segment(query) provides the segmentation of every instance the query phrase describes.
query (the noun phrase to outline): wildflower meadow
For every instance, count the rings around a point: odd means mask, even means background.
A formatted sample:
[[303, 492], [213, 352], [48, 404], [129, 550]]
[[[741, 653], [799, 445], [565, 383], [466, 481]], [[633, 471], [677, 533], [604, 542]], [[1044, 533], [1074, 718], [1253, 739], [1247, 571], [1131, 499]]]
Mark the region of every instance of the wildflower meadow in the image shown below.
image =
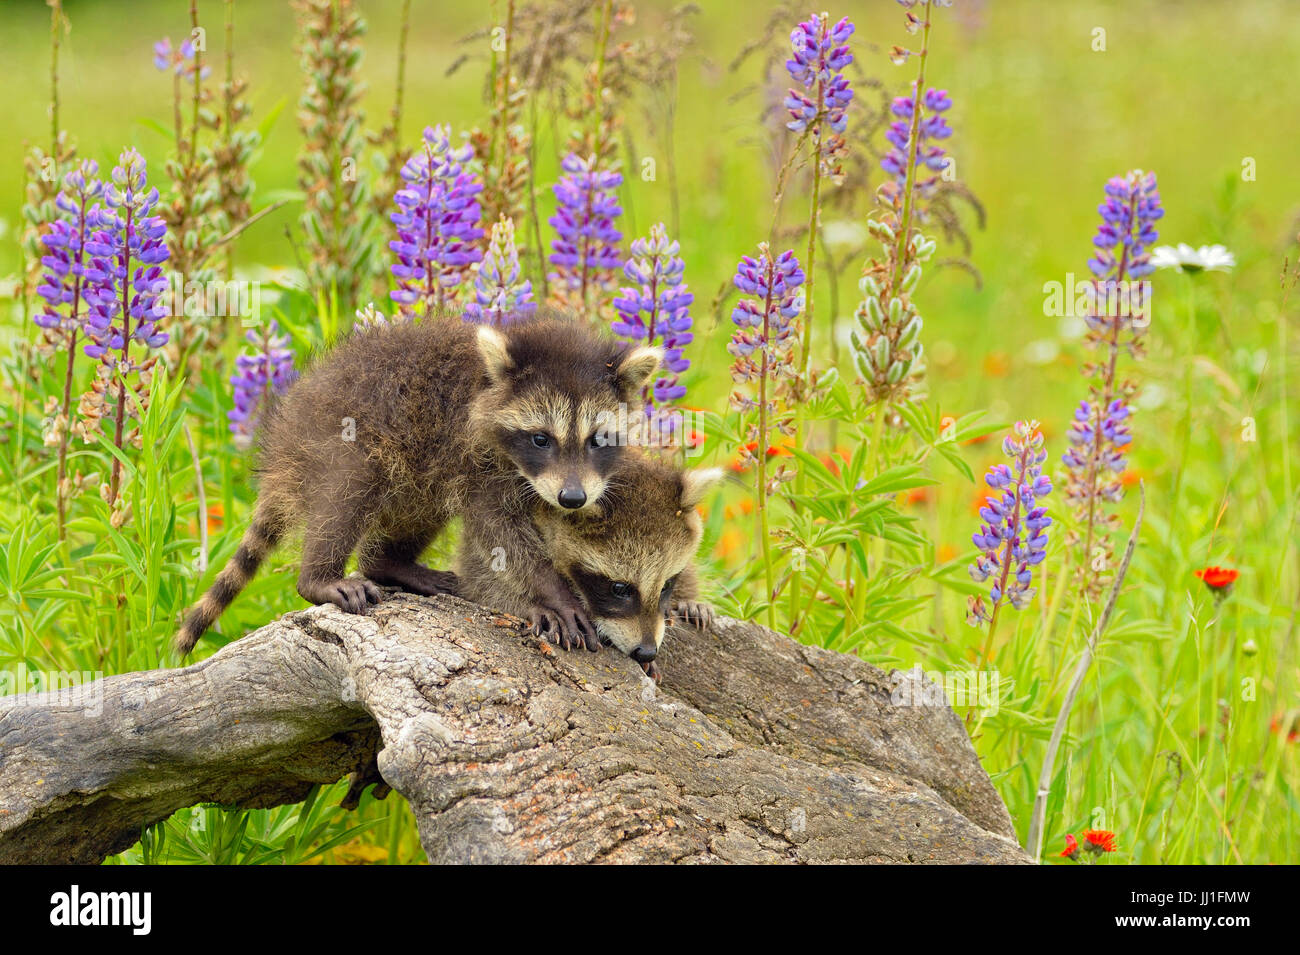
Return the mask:
[[[333, 343], [363, 328], [455, 308], [469, 322], [495, 326], [556, 308], [614, 338], [663, 348], [663, 364], [629, 412], [637, 439], [678, 464], [724, 467], [728, 480], [704, 502], [703, 593], [719, 613], [934, 681], [965, 727], [1029, 857], [1045, 864], [1266, 864], [1300, 860], [1300, 473], [1300, 262], [1300, 193], [1295, 182], [1300, 20], [1284, 0], [1221, 5], [1087, 0], [1065, 4], [971, 0], [859, 0], [822, 11], [785, 3], [547, 0], [435, 5], [404, 0], [138, 0], [124, 29], [120, 4], [50, 0], [7, 5], [0, 47], [7, 93], [0, 106], [0, 620], [0, 693], [27, 693], [61, 672], [106, 675], [181, 665], [169, 648], [180, 621], [237, 549], [255, 502], [258, 415]], [[413, 812], [399, 795], [343, 810], [344, 781], [277, 809], [196, 805], [148, 828], [110, 863], [410, 863], [424, 860]], [[280, 549], [198, 647], [201, 657], [295, 609], [296, 550]], [[450, 566], [455, 533], [425, 554], [430, 566]]]

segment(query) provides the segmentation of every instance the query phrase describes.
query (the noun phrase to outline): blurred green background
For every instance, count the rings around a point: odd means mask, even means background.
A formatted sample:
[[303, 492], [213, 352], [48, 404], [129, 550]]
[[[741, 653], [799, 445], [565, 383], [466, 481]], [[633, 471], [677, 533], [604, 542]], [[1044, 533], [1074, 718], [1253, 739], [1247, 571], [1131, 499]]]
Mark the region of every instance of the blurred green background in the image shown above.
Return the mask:
[[[957, 1], [934, 30], [930, 80], [953, 95], [951, 152], [960, 177], [988, 209], [988, 230], [977, 236], [971, 258], [987, 280], [979, 295], [956, 270], [927, 276], [927, 335], [952, 340], [963, 368], [996, 344], [998, 350], [1059, 332], [1042, 314], [1043, 282], [1083, 272], [1103, 182], [1132, 167], [1157, 170], [1166, 209], [1161, 241], [1224, 242], [1239, 253], [1235, 281], [1269, 284], [1300, 224], [1296, 147], [1300, 93], [1300, 12], [1288, 2], [1219, 3], [1208, 0], [1061, 3]], [[688, 278], [700, 298], [709, 298], [769, 226], [771, 173], [766, 146], [756, 138], [758, 101], [735, 96], [758, 79], [757, 58], [731, 73], [729, 63], [766, 26], [770, 5], [710, 0], [691, 21], [697, 40], [682, 62], [677, 148], [682, 184], [682, 242]], [[159, 174], [170, 145], [151, 123], [170, 121], [170, 81], [151, 66], [151, 46], [164, 35], [179, 40], [189, 33], [186, 0], [71, 1], [61, 64], [62, 120], [84, 155], [107, 167], [126, 143], [140, 148]], [[411, 142], [425, 124], [450, 123], [459, 131], [484, 121], [483, 84], [488, 39], [462, 40], [492, 24], [491, 5], [416, 2], [412, 14], [405, 136]], [[0, 131], [0, 276], [16, 272], [24, 144], [48, 142], [49, 10], [38, 0], [9, 0], [0, 41]], [[253, 171], [260, 198], [294, 189], [298, 135], [293, 117], [301, 82], [287, 2], [237, 4], [237, 69], [250, 79], [254, 124], [280, 110]], [[899, 93], [912, 80], [912, 66], [894, 67], [885, 55], [891, 44], [908, 44], [896, 2], [844, 3], [830, 12], [855, 19], [858, 65]], [[359, 2], [369, 24], [363, 73], [368, 124], [382, 126], [392, 104], [400, 2]], [[293, 202], [258, 223], [240, 240], [239, 262], [289, 266], [295, 258], [285, 231], [300, 211]], [[630, 174], [623, 190], [629, 238], [669, 214], [670, 201], [664, 175], [651, 183]], [[1012, 416], [1006, 383], [979, 379], [963, 399]], [[221, 55], [221, 3], [199, 3], [201, 18], [214, 25], [211, 56]], [[643, 0], [634, 34], [672, 5]], [[1257, 180], [1242, 183], [1239, 171], [1246, 156], [1256, 160]], [[1236, 302], [1229, 323], [1252, 320], [1251, 309]], [[1106, 30], [1106, 52], [1091, 49], [1096, 28]], [[637, 142], [645, 156], [658, 153], [648, 134]], [[1034, 410], [1050, 425], [1067, 410]], [[466, 55], [472, 59], [449, 77], [447, 68]], [[846, 314], [855, 298], [851, 284], [842, 298]], [[554, 168], [542, 158], [543, 183]]]
[[[1090, 676], [1048, 825], [1049, 852], [1065, 831], [1098, 819], [1120, 832], [1126, 858], [1142, 861], [1294, 861], [1299, 850], [1296, 747], [1284, 739], [1296, 712], [1296, 607], [1300, 600], [1295, 531], [1296, 299], [1285, 309], [1278, 274], [1297, 254], [1300, 182], [1300, 10], [1294, 2], [958, 0], [937, 13], [927, 80], [952, 94], [950, 155], [987, 212], [986, 229], [967, 219], [982, 287], [961, 269], [928, 269], [920, 289], [933, 399], [945, 415], [988, 408], [994, 420], [1041, 419], [1056, 469], [1068, 420], [1085, 390], [1078, 323], [1044, 315], [1044, 283], [1085, 274], [1105, 180], [1135, 167], [1157, 171], [1165, 211], [1160, 243], [1225, 244], [1237, 257], [1232, 272], [1195, 277], [1157, 272], [1148, 358], [1122, 368], [1140, 382], [1131, 473], [1148, 485], [1147, 520], [1116, 631]], [[698, 304], [687, 404], [725, 410], [728, 322], [710, 315], [709, 301], [770, 227], [773, 168], [755, 97], [740, 95], [762, 75], [759, 58], [728, 68], [743, 46], [763, 33], [775, 5], [708, 0], [690, 23], [696, 39], [681, 61], [677, 131], [682, 252]], [[152, 43], [189, 34], [186, 1], [70, 2], [61, 62], [61, 121], [83, 155], [109, 168], [125, 144], [142, 150], [159, 185], [170, 144], [154, 125], [170, 118], [171, 81], [152, 67]], [[976, 745], [1023, 834], [1046, 736], [1079, 638], [1035, 627], [1036, 609], [1003, 635], [1019, 698], [976, 732]], [[411, 143], [426, 124], [450, 123], [458, 133], [483, 122], [487, 38], [462, 39], [493, 24], [491, 4], [416, 3], [412, 7], [404, 139]], [[39, 0], [8, 0], [0, 40], [0, 279], [17, 272], [24, 143], [48, 143], [49, 11]], [[279, 111], [251, 173], [259, 189], [253, 207], [295, 188], [296, 103], [301, 83], [288, 4], [268, 1], [236, 5], [237, 70], [249, 78], [254, 125]], [[894, 93], [906, 91], [915, 67], [890, 64], [889, 47], [910, 44], [897, 2], [878, 0], [832, 5], [830, 14], [854, 19], [857, 63]], [[934, 644], [861, 646], [861, 655], [886, 665], [941, 667], [970, 656], [980, 636], [962, 623], [961, 601], [946, 593], [917, 622]], [[363, 2], [367, 125], [381, 127], [392, 104], [400, 2]], [[976, 489], [947, 470], [932, 494], [913, 503], [941, 563], [969, 553]], [[292, 202], [252, 227], [238, 242], [239, 267], [292, 267], [296, 258], [286, 232], [301, 210]], [[1211, 745], [1221, 701], [1202, 677], [1207, 667], [1258, 681], [1258, 692], [1239, 709], [1240, 730], [1220, 752]], [[670, 217], [671, 199], [664, 174], [650, 183], [630, 173], [622, 191], [627, 239]], [[1209, 563], [1231, 564], [1243, 574], [1221, 617], [1192, 571]], [[637, 108], [625, 111], [634, 148], [624, 167], [664, 149]], [[550, 215], [555, 143], [538, 141], [541, 216]], [[714, 554], [718, 577], [745, 561], [746, 536], [737, 530]], [[257, 596], [282, 610], [297, 606], [288, 577], [260, 583]], [[248, 598], [227, 617], [226, 632], [265, 621], [267, 611]], [[221, 3], [198, 5], [210, 28], [209, 55], [221, 55]], [[841, 282], [839, 319], [847, 323], [858, 299], [855, 266]], [[639, 0], [640, 21], [625, 32], [651, 30], [670, 4]], [[994, 440], [966, 451], [977, 470], [999, 458]], [[806, 199], [796, 188], [785, 209], [790, 223], [806, 215]], [[32, 338], [32, 329], [7, 320], [0, 338]], [[1137, 508], [1132, 492], [1118, 510], [1126, 533]], [[1243, 419], [1254, 418], [1259, 440], [1242, 440]], [[824, 275], [819, 275], [818, 308], [828, 307]], [[1175, 779], [1167, 751], [1184, 761]]]

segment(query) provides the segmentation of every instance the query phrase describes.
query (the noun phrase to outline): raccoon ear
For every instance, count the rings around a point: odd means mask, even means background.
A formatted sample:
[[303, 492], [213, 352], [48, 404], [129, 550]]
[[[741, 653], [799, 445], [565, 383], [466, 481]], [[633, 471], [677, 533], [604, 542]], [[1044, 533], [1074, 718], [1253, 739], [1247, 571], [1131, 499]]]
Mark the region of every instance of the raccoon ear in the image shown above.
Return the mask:
[[682, 472], [681, 478], [682, 484], [681, 503], [684, 508], [693, 508], [725, 477], [724, 472], [720, 467], [689, 470]]
[[489, 377], [494, 381], [502, 381], [514, 366], [508, 350], [508, 343], [504, 335], [492, 326], [481, 325], [477, 334], [477, 346]]
[[626, 397], [637, 395], [659, 368], [663, 359], [663, 350], [656, 346], [639, 346], [625, 353], [615, 372], [620, 392]]

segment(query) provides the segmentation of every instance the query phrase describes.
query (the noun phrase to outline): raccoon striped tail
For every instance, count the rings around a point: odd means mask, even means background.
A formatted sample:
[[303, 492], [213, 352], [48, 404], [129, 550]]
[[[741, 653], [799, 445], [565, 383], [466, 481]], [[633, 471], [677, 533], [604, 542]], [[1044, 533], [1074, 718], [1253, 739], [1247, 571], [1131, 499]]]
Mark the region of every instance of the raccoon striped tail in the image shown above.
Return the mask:
[[249, 582], [282, 536], [283, 526], [260, 506], [255, 512], [252, 522], [233, 556], [217, 576], [212, 586], [189, 612], [172, 644], [178, 656], [183, 657], [191, 651], [203, 634], [215, 621]]

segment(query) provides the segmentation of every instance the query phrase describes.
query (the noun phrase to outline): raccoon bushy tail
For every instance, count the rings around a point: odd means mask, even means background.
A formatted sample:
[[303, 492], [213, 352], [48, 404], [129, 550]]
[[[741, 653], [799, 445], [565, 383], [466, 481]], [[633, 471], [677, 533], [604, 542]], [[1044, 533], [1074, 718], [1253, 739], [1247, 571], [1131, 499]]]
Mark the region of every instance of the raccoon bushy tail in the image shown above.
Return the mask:
[[260, 505], [254, 512], [253, 519], [234, 555], [217, 576], [212, 586], [189, 612], [173, 642], [176, 653], [183, 657], [191, 651], [203, 634], [215, 621], [249, 582], [283, 535], [284, 529], [282, 522]]

